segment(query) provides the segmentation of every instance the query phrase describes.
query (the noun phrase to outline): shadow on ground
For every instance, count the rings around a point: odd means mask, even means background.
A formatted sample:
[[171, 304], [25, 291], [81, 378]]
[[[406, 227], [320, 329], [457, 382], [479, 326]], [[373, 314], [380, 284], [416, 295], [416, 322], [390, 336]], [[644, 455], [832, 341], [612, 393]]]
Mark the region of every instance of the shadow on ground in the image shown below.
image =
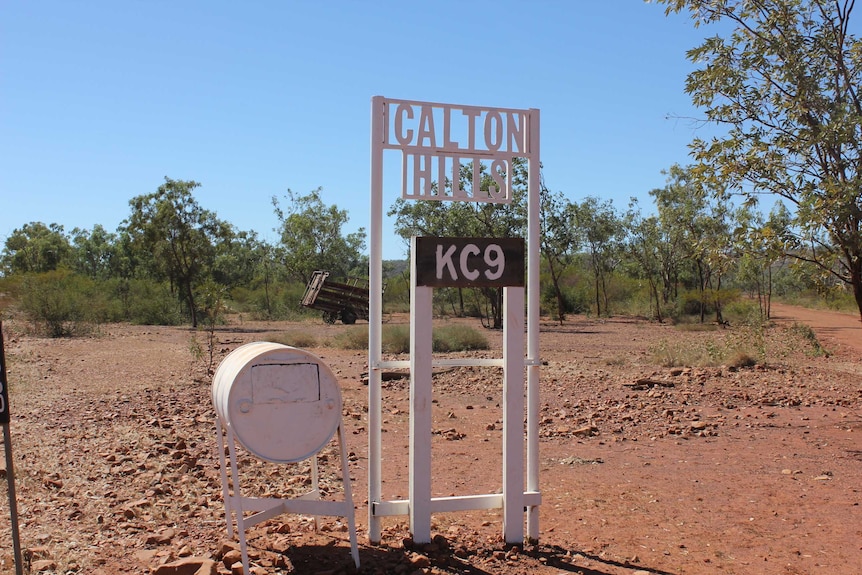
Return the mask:
[[501, 575], [530, 573], [551, 569], [558, 574], [575, 573], [582, 575], [623, 575], [636, 573], [648, 573], [656, 575], [674, 575], [673, 573], [636, 564], [619, 562], [604, 557], [556, 546], [540, 545], [513, 545], [485, 546], [478, 549], [468, 549], [457, 543], [453, 543], [438, 534], [430, 545], [414, 544], [406, 537], [400, 546], [363, 544], [359, 546], [360, 568], [356, 569], [351, 558], [349, 544], [339, 536], [333, 536], [327, 541], [323, 537], [315, 544], [291, 546], [276, 554], [264, 550], [262, 555], [279, 556], [275, 562], [288, 572], [305, 573], [316, 575], [377, 575], [402, 574], [410, 575], [424, 573], [470, 575]]

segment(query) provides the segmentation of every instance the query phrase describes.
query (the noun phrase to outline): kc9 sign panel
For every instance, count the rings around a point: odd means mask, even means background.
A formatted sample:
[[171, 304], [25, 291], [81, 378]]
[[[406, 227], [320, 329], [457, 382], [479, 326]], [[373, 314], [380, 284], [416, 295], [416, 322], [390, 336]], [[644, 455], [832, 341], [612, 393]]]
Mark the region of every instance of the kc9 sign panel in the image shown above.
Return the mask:
[[525, 244], [523, 238], [460, 238], [416, 237], [416, 263], [417, 285], [432, 287], [490, 287], [525, 286]]

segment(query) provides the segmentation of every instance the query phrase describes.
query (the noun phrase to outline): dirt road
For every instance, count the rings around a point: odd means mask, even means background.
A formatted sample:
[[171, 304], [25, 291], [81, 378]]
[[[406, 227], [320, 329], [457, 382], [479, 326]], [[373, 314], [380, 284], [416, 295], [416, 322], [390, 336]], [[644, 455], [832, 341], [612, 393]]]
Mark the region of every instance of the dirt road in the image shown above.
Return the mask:
[[772, 319], [780, 324], [784, 323], [791, 324], [795, 321], [803, 323], [812, 328], [821, 342], [828, 351], [835, 352], [838, 347], [848, 351], [862, 361], [862, 322], [858, 316], [854, 314], [824, 310], [816, 310], [783, 304], [772, 303]]

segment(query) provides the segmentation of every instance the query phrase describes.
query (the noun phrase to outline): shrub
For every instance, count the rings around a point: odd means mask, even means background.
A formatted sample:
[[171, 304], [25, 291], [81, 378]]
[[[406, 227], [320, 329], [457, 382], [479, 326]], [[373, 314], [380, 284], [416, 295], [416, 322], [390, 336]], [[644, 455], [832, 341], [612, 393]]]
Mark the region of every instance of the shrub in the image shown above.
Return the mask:
[[813, 329], [809, 326], [798, 322], [794, 322], [789, 329], [792, 334], [805, 340], [809, 345], [811, 350], [810, 354], [816, 357], [821, 356], [829, 356], [829, 352], [821, 345]]
[[472, 327], [460, 324], [450, 324], [434, 329], [433, 338], [433, 351], [440, 352], [477, 350], [488, 349], [488, 341], [484, 334]]
[[383, 352], [396, 354], [409, 353], [410, 349], [410, 332], [408, 326], [400, 325], [394, 325], [390, 326], [384, 326], [382, 333], [382, 339], [381, 343]]
[[318, 346], [318, 341], [315, 336], [305, 331], [292, 330], [275, 334], [269, 334], [264, 340], [299, 348], [310, 348]]
[[37, 330], [51, 337], [68, 337], [92, 333], [93, 323], [98, 323], [103, 319], [105, 304], [104, 298], [96, 289], [93, 281], [66, 270], [56, 270], [48, 272], [28, 275], [23, 278], [20, 302], [21, 308], [28, 320], [33, 322]]
[[330, 340], [330, 345], [339, 349], [368, 349], [368, 331], [367, 327], [361, 326], [353, 326], [342, 330]]
[[147, 280], [131, 280], [126, 282], [121, 282], [118, 288], [127, 320], [134, 324], [143, 325], [180, 325], [185, 320], [177, 298], [170, 290], [168, 285]]
[[724, 365], [735, 368], [750, 367], [766, 361], [766, 347], [763, 329], [744, 326], [734, 330], [718, 330], [716, 326], [704, 324], [684, 324], [684, 330], [693, 332], [691, 337], [681, 341], [670, 342], [663, 340], [650, 349], [653, 362], [664, 367], [715, 367]]
[[[434, 329], [432, 340], [433, 351], [438, 352], [462, 351], [488, 349], [488, 341], [484, 334], [472, 327], [458, 324], [451, 324]], [[381, 336], [381, 347], [384, 352], [393, 354], [410, 353], [410, 338], [409, 327], [402, 325], [384, 326]], [[331, 341], [331, 345], [340, 349], [368, 349], [368, 328], [357, 326], [340, 331]]]

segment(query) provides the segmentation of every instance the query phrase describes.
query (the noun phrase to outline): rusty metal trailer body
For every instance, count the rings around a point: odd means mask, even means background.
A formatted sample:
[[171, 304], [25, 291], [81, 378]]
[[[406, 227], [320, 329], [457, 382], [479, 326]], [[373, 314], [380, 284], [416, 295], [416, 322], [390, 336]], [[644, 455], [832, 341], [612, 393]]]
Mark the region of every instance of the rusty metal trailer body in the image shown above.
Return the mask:
[[358, 318], [368, 320], [369, 315], [369, 294], [368, 281], [360, 278], [349, 278], [343, 283], [330, 280], [328, 271], [314, 271], [301, 302], [302, 306], [322, 311], [324, 321], [331, 324], [340, 319], [345, 324], [354, 324]]

